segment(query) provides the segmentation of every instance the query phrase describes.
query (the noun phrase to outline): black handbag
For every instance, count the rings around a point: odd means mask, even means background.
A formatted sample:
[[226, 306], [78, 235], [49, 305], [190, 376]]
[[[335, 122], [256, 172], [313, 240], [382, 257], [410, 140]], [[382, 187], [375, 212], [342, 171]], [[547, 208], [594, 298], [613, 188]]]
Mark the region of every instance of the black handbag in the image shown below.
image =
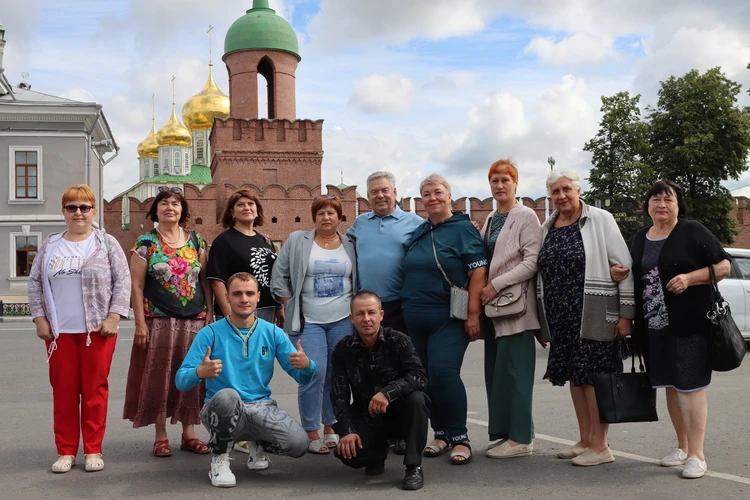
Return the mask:
[[631, 373], [623, 373], [620, 347], [621, 341], [617, 339], [612, 343], [616, 344], [613, 349], [618, 369], [616, 373], [606, 374], [594, 374], [593, 383], [601, 423], [653, 422], [658, 420], [658, 415], [656, 409], [656, 390], [652, 388], [640, 354], [638, 354], [640, 371], [636, 373], [635, 364], [635, 355], [632, 356]]
[[744, 339], [731, 314], [731, 310], [729, 305], [720, 294], [713, 266], [709, 265], [710, 282], [713, 292], [713, 301], [707, 316], [710, 321], [710, 335], [708, 348], [709, 366], [713, 371], [729, 371], [738, 368], [741, 364], [747, 349]]

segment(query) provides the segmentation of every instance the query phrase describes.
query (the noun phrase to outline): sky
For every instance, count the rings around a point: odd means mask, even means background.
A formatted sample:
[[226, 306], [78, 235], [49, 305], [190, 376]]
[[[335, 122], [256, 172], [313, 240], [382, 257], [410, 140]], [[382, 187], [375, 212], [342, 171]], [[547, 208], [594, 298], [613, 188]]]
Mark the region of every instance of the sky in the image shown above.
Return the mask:
[[[586, 183], [592, 159], [582, 146], [597, 133], [602, 97], [625, 91], [641, 95], [642, 108], [655, 105], [660, 81], [697, 69], [701, 71], [720, 65], [728, 77], [744, 85], [740, 105], [750, 105], [750, 69], [750, 2], [744, 0], [331, 0], [270, 0], [271, 8], [291, 23], [299, 38], [301, 61], [296, 74], [297, 118], [324, 119], [322, 184], [344, 184], [364, 186], [367, 175], [376, 170], [391, 170], [396, 176], [399, 196], [418, 196], [419, 181], [434, 171], [443, 174], [452, 184], [454, 199], [464, 196], [490, 197], [486, 173], [492, 161], [511, 156], [520, 168], [518, 196], [543, 197], [550, 155], [558, 168], [576, 171]], [[2, 1], [0, 19], [6, 31], [5, 74], [16, 85], [25, 71], [34, 90], [77, 100], [101, 103], [121, 152], [105, 169], [105, 198], [109, 199], [138, 181], [137, 145], [149, 134], [151, 115], [151, 94], [155, 93], [157, 130], [166, 123], [171, 111], [171, 79], [174, 74], [178, 117], [184, 101], [202, 89], [207, 77], [209, 54], [208, 26], [212, 24], [214, 75], [218, 86], [228, 94], [227, 72], [222, 60], [224, 36], [231, 23], [253, 5], [251, 0], [34, 0]], [[750, 196], [749, 172], [739, 180], [725, 183], [737, 195]]]

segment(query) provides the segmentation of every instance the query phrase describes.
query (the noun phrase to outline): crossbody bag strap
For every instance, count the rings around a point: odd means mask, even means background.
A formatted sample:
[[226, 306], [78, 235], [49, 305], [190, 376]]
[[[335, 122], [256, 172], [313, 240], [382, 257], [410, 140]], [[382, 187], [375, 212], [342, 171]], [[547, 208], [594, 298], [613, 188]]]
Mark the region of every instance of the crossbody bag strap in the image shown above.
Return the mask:
[[[435, 244], [434, 234], [434, 230], [430, 232], [431, 236], [433, 252], [436, 263], [438, 268], [443, 276], [445, 281], [452, 287], [455, 286], [448, 277], [440, 263], [437, 256]], [[467, 287], [465, 283], [464, 288]], [[468, 279], [467, 282], [468, 285]]]

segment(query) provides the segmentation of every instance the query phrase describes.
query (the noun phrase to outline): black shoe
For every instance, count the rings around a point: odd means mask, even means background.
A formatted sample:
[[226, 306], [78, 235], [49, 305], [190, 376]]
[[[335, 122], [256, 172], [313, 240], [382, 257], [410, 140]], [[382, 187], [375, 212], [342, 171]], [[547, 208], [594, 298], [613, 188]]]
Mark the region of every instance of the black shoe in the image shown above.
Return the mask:
[[380, 475], [384, 473], [384, 461], [369, 465], [366, 466], [365, 471], [365, 475], [371, 476]]
[[408, 465], [406, 468], [405, 475], [402, 484], [404, 490], [417, 490], [422, 488], [424, 484], [424, 479], [422, 470], [420, 466]]
[[406, 453], [406, 444], [405, 440], [397, 440], [394, 445], [394, 453], [397, 455], [405, 455]]

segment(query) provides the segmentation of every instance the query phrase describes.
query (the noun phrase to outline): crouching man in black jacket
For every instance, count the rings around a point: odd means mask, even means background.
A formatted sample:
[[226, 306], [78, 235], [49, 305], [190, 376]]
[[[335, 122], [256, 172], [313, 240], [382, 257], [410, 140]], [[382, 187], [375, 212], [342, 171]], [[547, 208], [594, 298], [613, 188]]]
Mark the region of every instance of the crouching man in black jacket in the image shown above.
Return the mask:
[[361, 291], [352, 298], [350, 316], [357, 334], [343, 338], [335, 348], [332, 356], [331, 397], [337, 422], [333, 427], [341, 438], [334, 454], [346, 465], [353, 468], [364, 468], [367, 475], [382, 475], [389, 448], [389, 439], [404, 439], [406, 443], [404, 490], [420, 490], [424, 482], [421, 466], [422, 450], [426, 446], [430, 400], [423, 392], [427, 385], [426, 373], [408, 336], [390, 328], [380, 327], [384, 315], [379, 297], [371, 291]]

